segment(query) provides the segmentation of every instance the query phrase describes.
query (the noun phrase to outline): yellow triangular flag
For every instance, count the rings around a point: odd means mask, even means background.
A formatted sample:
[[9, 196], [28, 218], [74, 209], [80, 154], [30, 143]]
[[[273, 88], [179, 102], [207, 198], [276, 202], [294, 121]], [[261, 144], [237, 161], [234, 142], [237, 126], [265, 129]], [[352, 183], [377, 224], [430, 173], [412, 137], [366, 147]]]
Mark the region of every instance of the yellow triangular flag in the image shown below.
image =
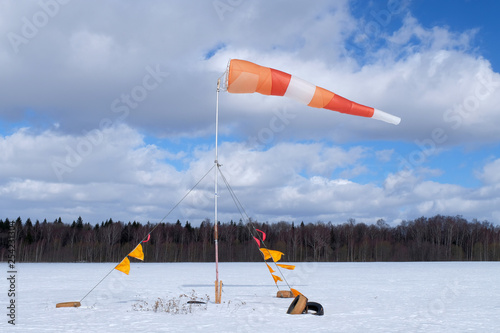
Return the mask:
[[260, 248], [260, 250], [264, 255], [264, 259], [267, 260], [271, 258], [272, 257], [275, 262], [279, 261], [284, 254], [285, 253], [280, 252], [280, 251], [264, 249]]
[[266, 263], [267, 266], [271, 274], [275, 272], [271, 267], [270, 265]]
[[273, 274], [271, 274], [276, 284], [277, 284], [277, 281], [283, 281], [280, 277]]
[[291, 288], [291, 290], [294, 296], [297, 297], [299, 295], [301, 295], [301, 293], [295, 289]]
[[128, 275], [130, 270], [130, 261], [127, 256], [115, 267], [115, 269], [120, 271]]
[[294, 265], [278, 264], [276, 265], [285, 269], [292, 270], [296, 269], [295, 268], [295, 266]]
[[142, 246], [140, 243], [133, 251], [128, 254], [128, 256], [133, 257], [140, 260], [144, 260], [144, 255], [143, 251]]

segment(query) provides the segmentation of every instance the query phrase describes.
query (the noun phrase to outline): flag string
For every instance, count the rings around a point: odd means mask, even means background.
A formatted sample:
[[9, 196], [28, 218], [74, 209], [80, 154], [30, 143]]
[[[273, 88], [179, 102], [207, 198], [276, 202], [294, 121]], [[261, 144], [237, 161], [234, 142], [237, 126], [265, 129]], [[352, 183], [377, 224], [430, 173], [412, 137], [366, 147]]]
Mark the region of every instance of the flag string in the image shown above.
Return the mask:
[[[170, 214], [174, 211], [187, 196], [199, 185], [208, 174], [212, 171], [215, 166], [212, 166], [198, 181], [181, 199], [177, 202], [163, 218], [156, 224], [134, 248], [134, 249], [127, 254], [120, 262], [121, 263], [124, 259], [128, 257], [129, 254], [143, 242], [149, 241], [150, 235]], [[116, 266], [115, 266], [87, 293], [80, 301], [80, 303], [99, 285], [115, 270]]]
[[[255, 238], [254, 234], [259, 238], [264, 248], [270, 253], [268, 247], [267, 247], [263, 238], [252, 223], [250, 219], [243, 206], [237, 197], [229, 183], [220, 169], [219, 167], [218, 170], [237, 208], [239, 212], [244, 220], [246, 215], [246, 221], [250, 221], [246, 224], [251, 236]], [[291, 291], [292, 289], [274, 258], [272, 255], [271, 257], [276, 267], [284, 281]], [[264, 253], [260, 251], [264, 261], [265, 264], [268, 265], [266, 261]], [[279, 288], [276, 280], [275, 283], [279, 291]], [[260, 246], [256, 243], [256, 244], [260, 250]], [[274, 275], [271, 272], [271, 274], [274, 279]], [[253, 231], [249, 228], [252, 227]]]

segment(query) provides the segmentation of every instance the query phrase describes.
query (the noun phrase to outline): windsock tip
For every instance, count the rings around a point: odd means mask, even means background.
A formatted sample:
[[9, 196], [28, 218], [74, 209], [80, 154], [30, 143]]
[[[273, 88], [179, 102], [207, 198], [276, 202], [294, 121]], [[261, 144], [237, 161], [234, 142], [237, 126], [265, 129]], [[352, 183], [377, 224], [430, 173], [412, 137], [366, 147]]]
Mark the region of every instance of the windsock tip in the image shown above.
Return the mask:
[[396, 125], [397, 125], [401, 122], [401, 118], [387, 113], [383, 111], [376, 109], [374, 109], [374, 112], [372, 118], [386, 122]]

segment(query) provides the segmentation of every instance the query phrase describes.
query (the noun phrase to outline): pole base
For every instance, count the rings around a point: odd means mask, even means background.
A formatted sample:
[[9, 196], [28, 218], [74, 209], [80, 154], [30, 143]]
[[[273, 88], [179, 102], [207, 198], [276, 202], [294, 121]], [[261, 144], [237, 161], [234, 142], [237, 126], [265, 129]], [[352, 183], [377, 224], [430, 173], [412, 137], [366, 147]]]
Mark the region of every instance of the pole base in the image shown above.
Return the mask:
[[215, 302], [216, 304], [220, 304], [221, 302], [222, 283], [222, 281], [217, 281], [216, 279], [215, 284]]

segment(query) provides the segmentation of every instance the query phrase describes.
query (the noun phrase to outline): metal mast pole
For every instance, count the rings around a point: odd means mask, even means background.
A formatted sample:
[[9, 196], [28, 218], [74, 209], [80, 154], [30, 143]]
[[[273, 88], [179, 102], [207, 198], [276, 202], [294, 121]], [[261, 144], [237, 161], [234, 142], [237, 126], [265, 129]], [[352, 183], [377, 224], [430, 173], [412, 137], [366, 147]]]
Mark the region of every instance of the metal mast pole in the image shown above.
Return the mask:
[[220, 77], [217, 82], [217, 87], [216, 110], [216, 119], [215, 142], [215, 179], [214, 190], [215, 188], [214, 197], [214, 211], [215, 215], [214, 228], [215, 254], [216, 271], [215, 290], [215, 303], [220, 304], [221, 302], [221, 283], [219, 282], [218, 263], [218, 200], [218, 174], [219, 170], [218, 155], [218, 107], [219, 101], [220, 81]]

